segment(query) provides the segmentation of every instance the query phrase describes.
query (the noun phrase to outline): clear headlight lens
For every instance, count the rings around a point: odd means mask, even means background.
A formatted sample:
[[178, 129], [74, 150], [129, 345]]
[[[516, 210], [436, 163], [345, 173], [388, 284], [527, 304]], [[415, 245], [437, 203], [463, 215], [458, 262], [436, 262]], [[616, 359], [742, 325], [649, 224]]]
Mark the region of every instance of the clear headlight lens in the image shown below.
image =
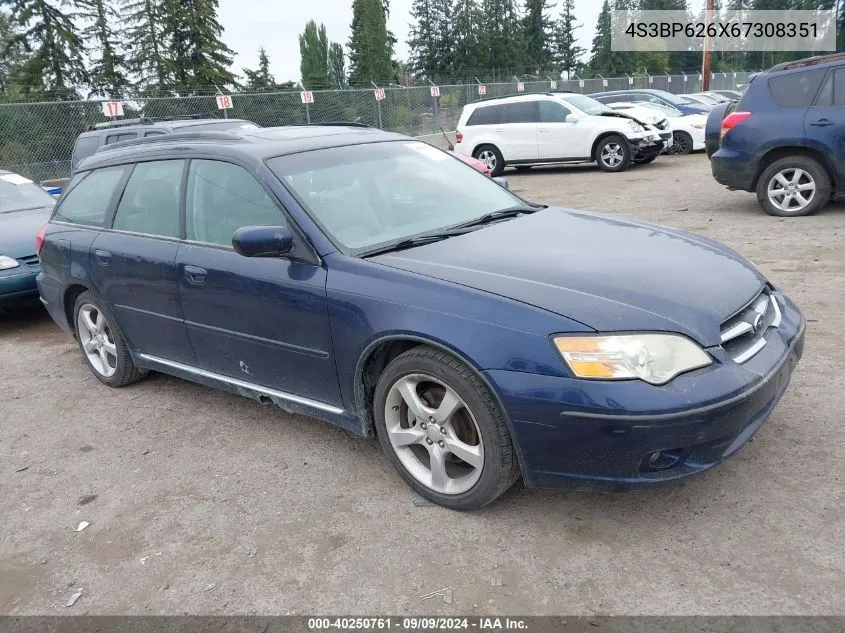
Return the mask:
[[4, 255], [0, 255], [0, 270], [5, 270], [15, 268], [19, 266], [19, 262], [15, 259]]
[[674, 334], [633, 334], [629, 335], [589, 336], [558, 336], [553, 339], [555, 345], [574, 374], [581, 378], [613, 380], [637, 378], [655, 385], [665, 384], [681, 373], [709, 365], [713, 362], [711, 357], [699, 346], [688, 338]]
[[629, 119], [628, 124], [632, 131], [637, 132], [644, 132], [645, 128], [634, 120], [630, 120]]

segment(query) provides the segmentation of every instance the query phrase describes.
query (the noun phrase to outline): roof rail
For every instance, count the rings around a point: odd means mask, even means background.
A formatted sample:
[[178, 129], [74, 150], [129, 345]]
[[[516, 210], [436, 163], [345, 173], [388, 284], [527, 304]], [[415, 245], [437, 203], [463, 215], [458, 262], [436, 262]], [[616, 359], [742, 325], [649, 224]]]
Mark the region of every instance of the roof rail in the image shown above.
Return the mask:
[[117, 120], [93, 124], [88, 126], [88, 131], [103, 129], [116, 128], [134, 125], [148, 125], [160, 122], [182, 120], [205, 119], [216, 119], [217, 117], [210, 116], [202, 114], [192, 114], [187, 115], [160, 117], [143, 117]]
[[314, 126], [335, 126], [342, 127], [346, 126], [351, 127], [358, 127], [369, 128], [373, 127], [364, 123], [359, 122], [339, 121], [329, 121], [327, 122], [322, 122], [310, 123], [307, 125]]
[[126, 140], [102, 146], [97, 149], [95, 153], [100, 153], [130, 147], [184, 141], [243, 141], [243, 136], [227, 132], [203, 131], [197, 131], [158, 135]]

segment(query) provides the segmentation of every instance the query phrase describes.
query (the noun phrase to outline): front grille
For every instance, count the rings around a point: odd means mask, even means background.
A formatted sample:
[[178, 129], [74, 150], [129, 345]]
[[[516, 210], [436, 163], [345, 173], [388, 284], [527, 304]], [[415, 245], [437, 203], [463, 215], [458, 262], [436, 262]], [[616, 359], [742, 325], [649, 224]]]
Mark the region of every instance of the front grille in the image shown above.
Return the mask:
[[731, 358], [736, 362], [741, 364], [749, 360], [766, 346], [766, 335], [770, 328], [777, 328], [781, 321], [781, 313], [775, 296], [765, 289], [748, 304], [736, 314], [724, 322], [721, 327], [721, 340], [722, 346]]
[[31, 266], [35, 266], [39, 264], [39, 260], [37, 255], [32, 255], [30, 256], [17, 258], [22, 263]]
[[662, 120], [656, 124], [656, 127], [661, 130], [666, 130], [668, 127], [668, 122], [666, 119]]

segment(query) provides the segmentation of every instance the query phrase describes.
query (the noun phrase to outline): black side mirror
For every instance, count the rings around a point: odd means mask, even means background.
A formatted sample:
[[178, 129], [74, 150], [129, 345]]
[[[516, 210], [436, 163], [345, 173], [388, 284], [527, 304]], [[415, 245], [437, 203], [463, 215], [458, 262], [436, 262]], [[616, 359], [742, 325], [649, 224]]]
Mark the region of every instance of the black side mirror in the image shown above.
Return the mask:
[[288, 228], [281, 226], [253, 226], [239, 228], [233, 235], [232, 242], [234, 250], [239, 254], [246, 257], [279, 257], [290, 253], [293, 249], [293, 236]]

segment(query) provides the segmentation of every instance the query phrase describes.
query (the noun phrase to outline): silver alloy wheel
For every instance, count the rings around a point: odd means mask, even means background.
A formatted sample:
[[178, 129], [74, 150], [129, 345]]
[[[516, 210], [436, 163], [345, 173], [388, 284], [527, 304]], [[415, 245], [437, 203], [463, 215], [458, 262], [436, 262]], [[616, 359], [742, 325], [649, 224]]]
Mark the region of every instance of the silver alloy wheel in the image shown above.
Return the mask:
[[492, 171], [495, 170], [497, 161], [495, 153], [491, 150], [482, 150], [478, 155], [478, 159], [485, 163], [488, 168]]
[[77, 331], [83, 350], [92, 366], [102, 377], [109, 378], [115, 374], [117, 366], [117, 350], [110, 327], [103, 314], [95, 305], [86, 303], [79, 309], [77, 321]]
[[484, 450], [479, 426], [467, 405], [457, 392], [440, 379], [426, 374], [409, 374], [398, 379], [390, 388], [385, 402], [385, 420], [388, 436], [396, 455], [404, 467], [417, 481], [438, 493], [452, 495], [464, 493], [473, 487], [481, 476], [484, 463]]
[[816, 184], [811, 174], [799, 168], [786, 168], [775, 174], [768, 183], [767, 194], [772, 205], [781, 210], [791, 213], [801, 211], [811, 203], [816, 193]]
[[602, 146], [601, 156], [600, 156], [602, 163], [608, 167], [616, 167], [623, 162], [623, 151], [621, 146], [617, 143], [612, 142]]

